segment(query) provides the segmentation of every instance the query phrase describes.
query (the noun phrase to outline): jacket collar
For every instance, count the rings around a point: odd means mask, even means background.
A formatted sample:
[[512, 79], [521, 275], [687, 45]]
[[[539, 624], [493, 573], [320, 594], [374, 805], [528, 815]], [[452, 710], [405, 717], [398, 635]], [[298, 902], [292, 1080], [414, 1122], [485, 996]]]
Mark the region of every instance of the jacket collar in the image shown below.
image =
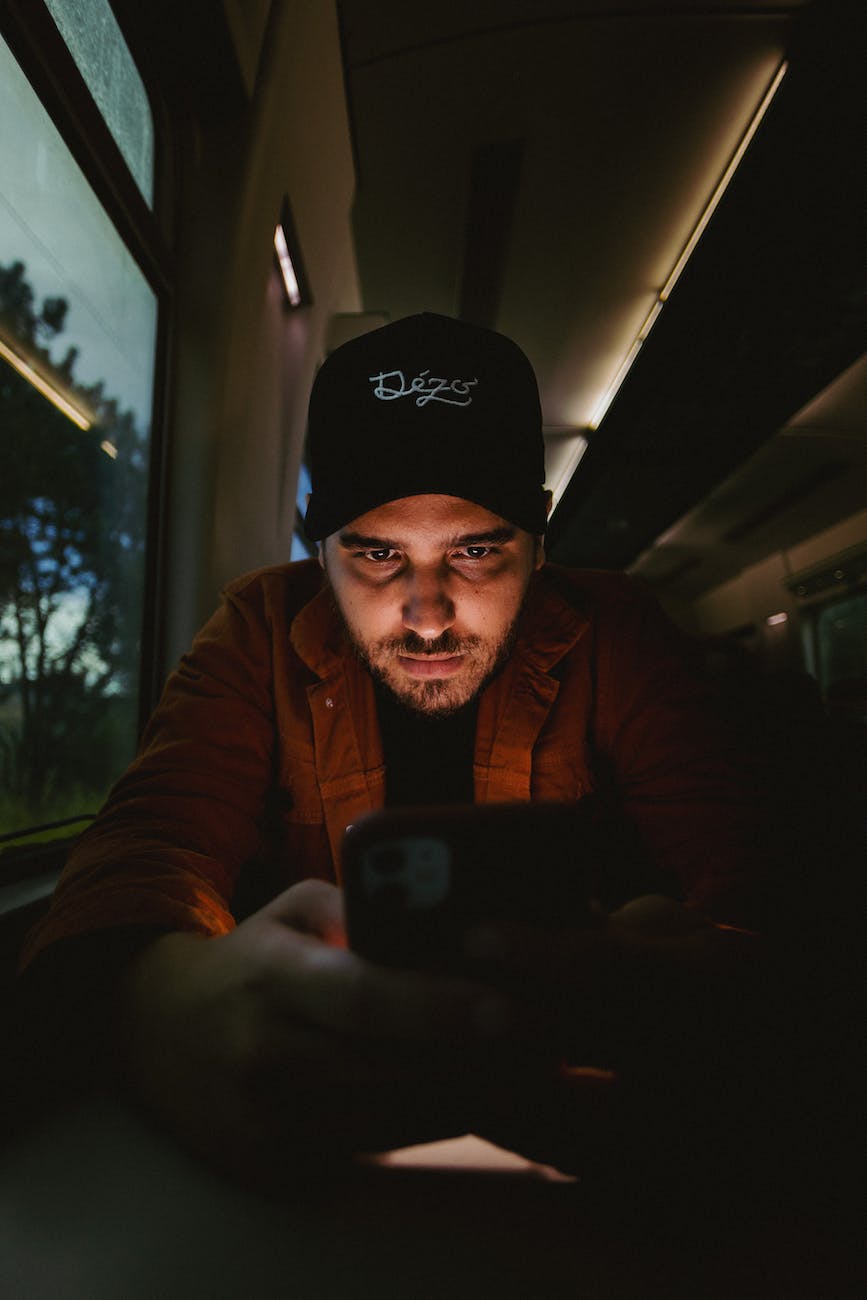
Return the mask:
[[323, 585], [317, 593], [297, 614], [290, 625], [290, 643], [303, 662], [321, 679], [329, 677], [342, 668], [351, 650], [346, 641], [341, 619], [338, 615], [329, 586], [323, 580]]
[[514, 655], [535, 672], [549, 673], [580, 639], [589, 622], [589, 615], [580, 589], [573, 586], [569, 572], [556, 565], [547, 563], [533, 576], [518, 627]]
[[589, 621], [578, 592], [564, 593], [570, 577], [566, 571], [547, 565], [534, 576], [520, 620], [515, 648], [503, 672], [489, 685], [480, 702], [475, 745], [475, 802], [528, 801], [532, 794], [533, 749], [559, 695], [560, 683], [554, 670], [583, 634]]
[[[316, 769], [333, 856], [340, 874], [340, 849], [344, 828], [363, 813], [385, 803], [385, 770], [372, 678], [362, 669], [348, 643], [329, 589], [325, 585], [296, 616], [290, 627], [291, 645], [318, 680], [305, 687], [313, 724]], [[480, 701], [474, 759], [475, 801], [530, 800], [533, 747], [559, 693], [559, 681], [550, 672], [581, 636], [588, 621], [578, 602], [561, 594], [554, 570], [535, 574], [520, 619], [515, 648], [505, 668], [486, 689]]]

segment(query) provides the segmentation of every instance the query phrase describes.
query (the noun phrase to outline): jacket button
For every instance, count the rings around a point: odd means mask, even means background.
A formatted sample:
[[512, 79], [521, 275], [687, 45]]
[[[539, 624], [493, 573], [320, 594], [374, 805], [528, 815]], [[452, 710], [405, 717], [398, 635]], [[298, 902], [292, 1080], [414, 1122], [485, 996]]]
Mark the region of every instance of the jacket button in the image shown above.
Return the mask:
[[326, 697], [325, 702], [325, 707], [330, 709], [334, 707], [334, 702], [332, 697]]

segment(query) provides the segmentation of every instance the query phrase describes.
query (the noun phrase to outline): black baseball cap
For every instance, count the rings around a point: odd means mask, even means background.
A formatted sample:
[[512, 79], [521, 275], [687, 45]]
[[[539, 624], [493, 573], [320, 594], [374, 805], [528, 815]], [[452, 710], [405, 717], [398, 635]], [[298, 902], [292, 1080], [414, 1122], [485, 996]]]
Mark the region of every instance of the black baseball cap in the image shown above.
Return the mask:
[[544, 533], [547, 519], [541, 410], [536, 379], [529, 361], [517, 344], [499, 333], [437, 314], [425, 313], [401, 319], [348, 342], [329, 355], [316, 376], [309, 405], [308, 452], [312, 491], [304, 523], [308, 538], [317, 542], [377, 506], [403, 497], [437, 493], [475, 502], [531, 533]]

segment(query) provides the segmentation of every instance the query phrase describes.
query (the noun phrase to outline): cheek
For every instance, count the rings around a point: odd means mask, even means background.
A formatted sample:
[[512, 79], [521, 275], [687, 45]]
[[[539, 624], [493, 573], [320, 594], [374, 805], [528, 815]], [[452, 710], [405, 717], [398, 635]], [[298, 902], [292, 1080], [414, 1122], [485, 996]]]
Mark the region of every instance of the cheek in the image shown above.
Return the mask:
[[399, 609], [393, 599], [386, 599], [381, 592], [376, 594], [355, 590], [347, 594], [343, 607], [347, 621], [364, 640], [369, 641], [393, 633], [395, 621], [399, 621]]
[[495, 637], [511, 625], [519, 611], [525, 588], [525, 584], [517, 576], [514, 581], [505, 582], [493, 589], [481, 589], [467, 595], [463, 608], [464, 617], [468, 625], [472, 624], [471, 630], [490, 637]]

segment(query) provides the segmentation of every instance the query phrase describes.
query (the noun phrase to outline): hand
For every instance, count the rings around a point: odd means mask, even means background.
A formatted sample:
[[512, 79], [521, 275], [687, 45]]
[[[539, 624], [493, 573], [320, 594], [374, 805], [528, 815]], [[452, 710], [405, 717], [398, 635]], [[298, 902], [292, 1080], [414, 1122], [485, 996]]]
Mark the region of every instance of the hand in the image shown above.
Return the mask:
[[707, 1145], [739, 1149], [738, 1134], [751, 1109], [759, 1072], [754, 1008], [763, 977], [760, 946], [753, 936], [723, 929], [685, 905], [660, 896], [644, 896], [584, 929], [538, 930], [515, 924], [487, 925], [467, 936], [467, 949], [477, 978], [511, 991], [521, 990], [527, 1018], [536, 1022], [539, 1039], [560, 1054], [563, 1064], [558, 1081], [549, 1081], [534, 1103], [504, 1108], [488, 1128], [488, 1136], [537, 1159], [615, 1180], [656, 1179], [665, 1171], [675, 1180], [694, 1159], [700, 1167], [712, 1167], [703, 1154]]
[[136, 1095], [195, 1149], [246, 1175], [279, 1175], [305, 1147], [315, 1155], [394, 1146], [468, 1131], [484, 1088], [480, 1077], [461, 1076], [460, 1063], [482, 1046], [507, 1035], [509, 1002], [489, 988], [468, 981], [391, 970], [368, 963], [347, 949], [341, 891], [322, 881], [299, 883], [222, 938], [173, 933], [157, 940], [133, 961], [124, 985], [121, 1007], [125, 1070]]
[[573, 1064], [615, 1068], [648, 1052], [656, 1056], [692, 1026], [682, 1022], [699, 999], [705, 1007], [727, 997], [732, 999], [757, 970], [760, 949], [754, 936], [715, 925], [709, 918], [681, 903], [662, 896], [650, 895], [635, 899], [608, 916], [599, 913], [593, 926], [580, 928], [540, 929], [509, 923], [483, 926], [466, 937], [473, 972], [478, 978], [514, 992], [520, 990], [541, 1037], [547, 1037]]

